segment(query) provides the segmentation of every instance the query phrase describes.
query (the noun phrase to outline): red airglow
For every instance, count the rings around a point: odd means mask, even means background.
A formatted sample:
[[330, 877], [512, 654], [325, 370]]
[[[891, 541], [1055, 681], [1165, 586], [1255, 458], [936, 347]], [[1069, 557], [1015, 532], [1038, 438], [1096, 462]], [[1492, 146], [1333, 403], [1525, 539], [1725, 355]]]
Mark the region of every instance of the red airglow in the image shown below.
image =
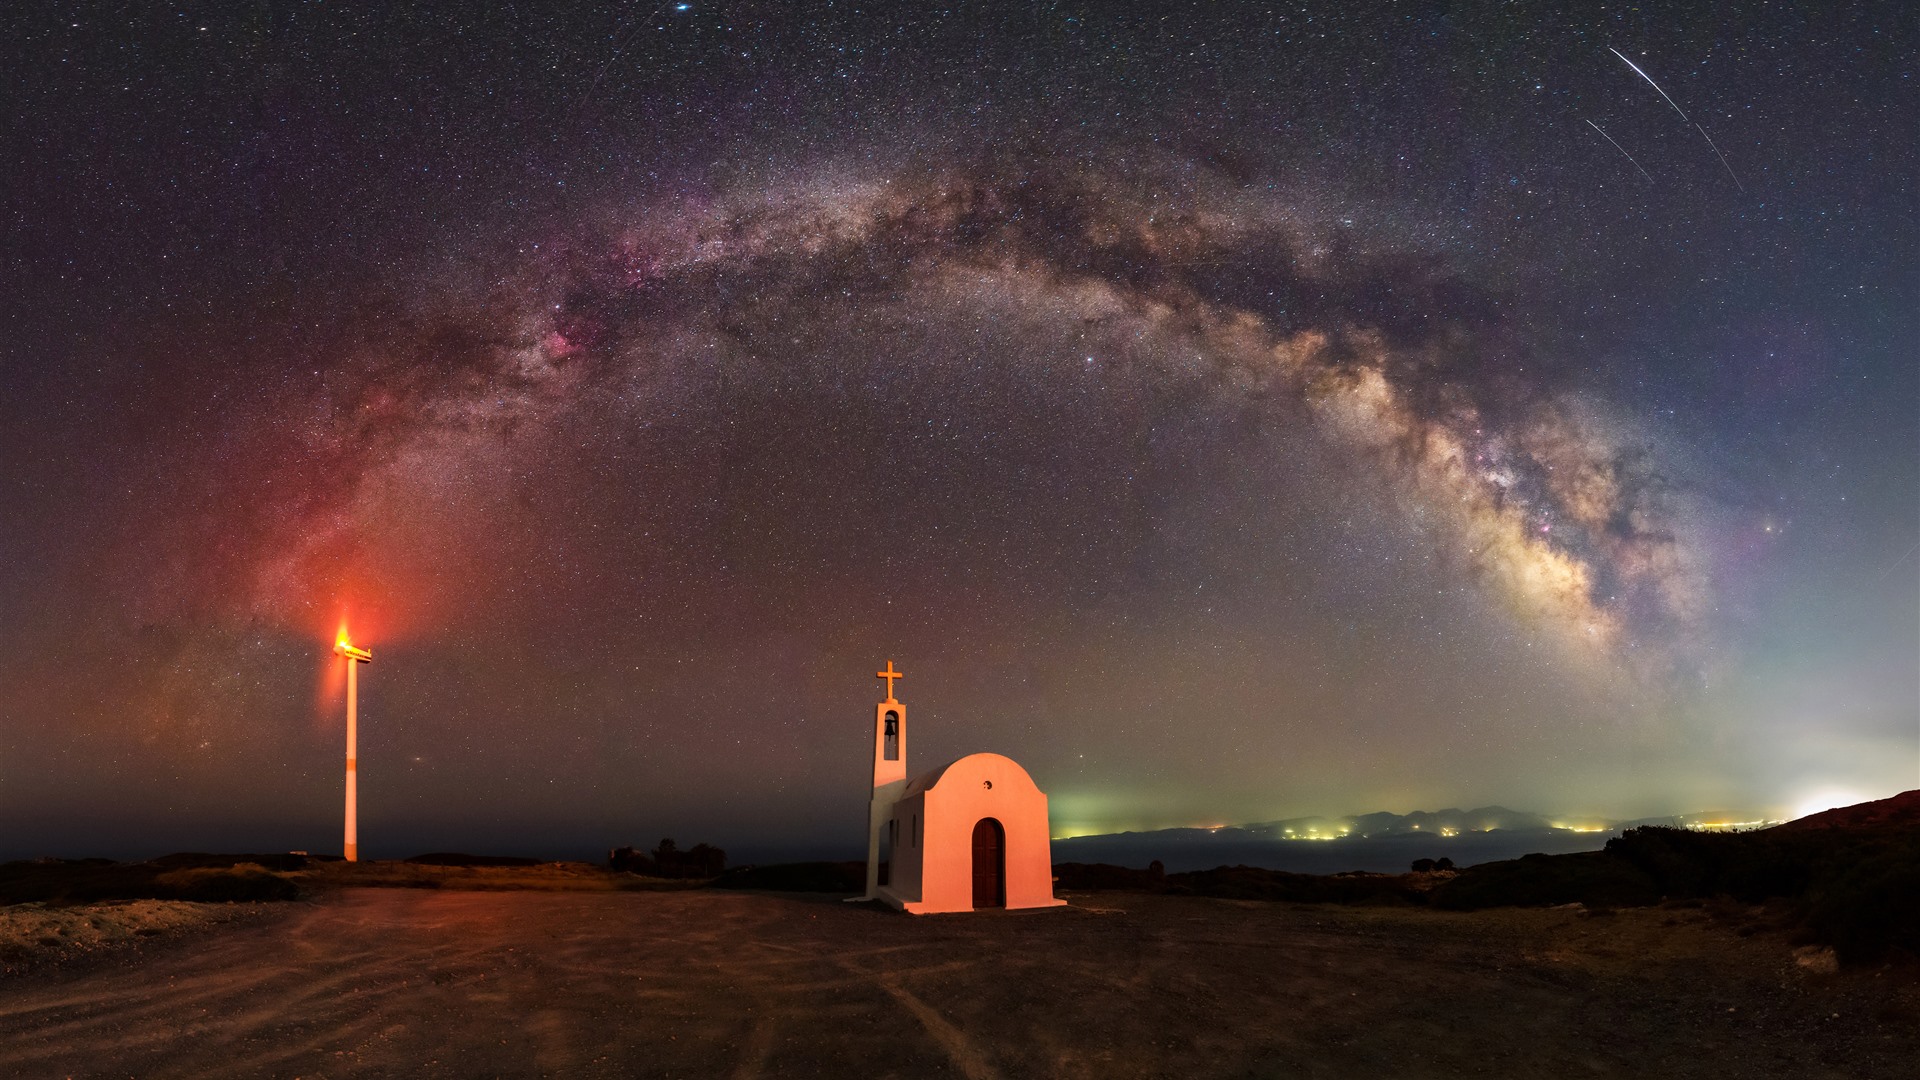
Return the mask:
[[405, 635], [402, 624], [411, 623], [417, 625], [425, 621], [422, 611], [401, 612], [396, 604], [359, 594], [343, 595], [347, 590], [342, 590], [333, 597], [310, 606], [321, 609], [303, 620], [314, 637], [324, 642], [329, 650], [340, 644], [355, 644], [364, 640], [386, 643]]

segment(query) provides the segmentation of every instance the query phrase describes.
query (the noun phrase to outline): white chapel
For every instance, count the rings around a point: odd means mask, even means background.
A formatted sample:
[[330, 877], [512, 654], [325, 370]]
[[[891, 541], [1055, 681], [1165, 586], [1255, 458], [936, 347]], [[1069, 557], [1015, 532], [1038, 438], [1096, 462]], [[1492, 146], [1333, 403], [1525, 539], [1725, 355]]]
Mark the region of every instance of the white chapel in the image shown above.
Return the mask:
[[[1047, 797], [1020, 765], [1005, 756], [989, 753], [970, 754], [910, 780], [906, 771], [906, 707], [894, 697], [893, 682], [902, 676], [891, 661], [875, 676], [887, 682], [887, 697], [875, 707], [873, 773], [865, 896], [915, 914], [969, 911], [986, 908], [1033, 908], [1065, 905], [1053, 896]], [[881, 882], [881, 864], [888, 866], [887, 881]]]

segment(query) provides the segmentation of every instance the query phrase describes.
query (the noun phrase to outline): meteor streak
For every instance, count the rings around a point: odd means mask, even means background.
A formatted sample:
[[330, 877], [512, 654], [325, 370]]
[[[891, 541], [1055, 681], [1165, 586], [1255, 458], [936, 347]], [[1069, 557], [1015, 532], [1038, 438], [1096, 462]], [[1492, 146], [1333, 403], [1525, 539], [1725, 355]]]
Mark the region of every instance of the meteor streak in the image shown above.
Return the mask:
[[1589, 119], [1585, 121], [1599, 133], [1636, 167], [1649, 182], [1653, 182], [1653, 177], [1622, 147], [1592, 120]]
[[1733, 171], [1724, 155], [1718, 148], [1711, 138], [1699, 124], [1695, 123], [1696, 128], [1714, 151], [1731, 178], [1735, 181], [1737, 187], [1744, 195], [1744, 186]]
[[1684, 121], [1691, 122], [1684, 112], [1673, 100], [1649, 75], [1630, 59], [1616, 49], [1609, 48], [1609, 50], [1626, 63], [1638, 74], [1650, 84], [1676, 111]]

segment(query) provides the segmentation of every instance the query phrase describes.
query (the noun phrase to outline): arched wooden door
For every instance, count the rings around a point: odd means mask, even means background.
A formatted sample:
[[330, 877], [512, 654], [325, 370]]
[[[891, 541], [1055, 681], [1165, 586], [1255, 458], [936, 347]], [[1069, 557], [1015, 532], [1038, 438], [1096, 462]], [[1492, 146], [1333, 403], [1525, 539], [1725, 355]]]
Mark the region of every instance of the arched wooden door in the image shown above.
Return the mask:
[[994, 818], [983, 818], [975, 825], [972, 836], [972, 873], [973, 877], [972, 900], [974, 908], [1004, 907], [1005, 903], [1005, 834], [1001, 824]]

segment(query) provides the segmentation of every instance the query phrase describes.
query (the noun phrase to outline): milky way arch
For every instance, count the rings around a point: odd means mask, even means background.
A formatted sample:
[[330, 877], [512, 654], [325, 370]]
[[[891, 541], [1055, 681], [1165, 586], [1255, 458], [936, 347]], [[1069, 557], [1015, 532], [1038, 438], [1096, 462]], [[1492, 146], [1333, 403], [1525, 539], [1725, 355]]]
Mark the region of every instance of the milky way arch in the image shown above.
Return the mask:
[[1440, 520], [1457, 556], [1494, 595], [1583, 655], [1619, 658], [1640, 644], [1677, 645], [1698, 634], [1706, 601], [1699, 561], [1686, 542], [1673, 495], [1651, 456], [1578, 409], [1528, 358], [1493, 295], [1408, 252], [1368, 250], [1278, 200], [1187, 169], [1130, 169], [1030, 162], [807, 184], [666, 201], [610, 218], [612, 225], [528, 250], [518, 264], [494, 268], [480, 300], [432, 308], [369, 340], [297, 427], [301, 468], [326, 463], [327, 484], [275, 503], [248, 602], [270, 612], [327, 595], [331, 563], [365, 531], [353, 510], [356, 491], [425, 442], [471, 447], [501, 432], [537, 429], [590, 395], [663, 378], [690, 339], [760, 342], [837, 309], [902, 301], [964, 306], [1007, 295], [1053, 316], [1176, 346], [1217, 394], [1251, 402], [1271, 397], [1306, 409], [1333, 443], [1379, 467], [1412, 502]]

